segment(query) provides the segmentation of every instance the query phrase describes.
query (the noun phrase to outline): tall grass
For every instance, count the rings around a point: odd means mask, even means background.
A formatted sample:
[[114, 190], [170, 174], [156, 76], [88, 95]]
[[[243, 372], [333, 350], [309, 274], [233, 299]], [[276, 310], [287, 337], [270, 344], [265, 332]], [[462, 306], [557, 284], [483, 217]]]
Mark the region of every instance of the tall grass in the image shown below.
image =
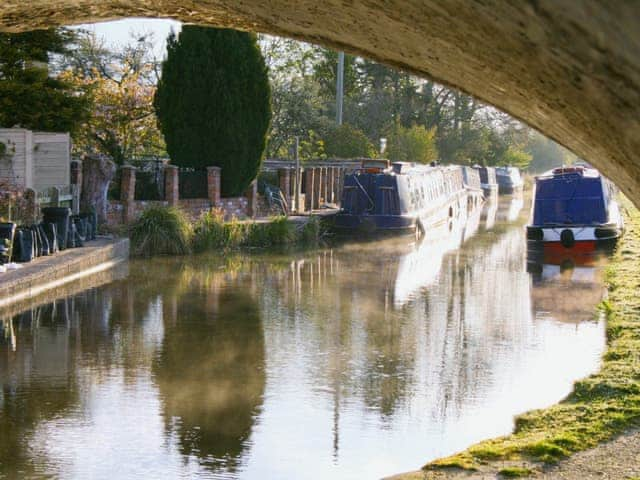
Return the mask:
[[318, 219], [313, 218], [301, 225], [296, 225], [284, 216], [275, 217], [267, 222], [259, 222], [243, 223], [234, 218], [225, 222], [223, 212], [219, 210], [213, 210], [202, 214], [192, 227], [182, 210], [169, 207], [151, 207], [144, 212], [131, 228], [132, 252], [136, 255], [148, 256], [160, 254], [171, 254], [178, 255], [188, 253], [192, 250], [196, 252], [222, 252], [243, 248], [262, 248], [287, 246], [298, 244], [309, 246], [317, 244], [323, 233]]
[[130, 229], [130, 237], [132, 253], [138, 256], [148, 256], [164, 254], [181, 255], [189, 253], [192, 239], [192, 227], [184, 212], [175, 207], [153, 206], [145, 210], [142, 214], [132, 225]]

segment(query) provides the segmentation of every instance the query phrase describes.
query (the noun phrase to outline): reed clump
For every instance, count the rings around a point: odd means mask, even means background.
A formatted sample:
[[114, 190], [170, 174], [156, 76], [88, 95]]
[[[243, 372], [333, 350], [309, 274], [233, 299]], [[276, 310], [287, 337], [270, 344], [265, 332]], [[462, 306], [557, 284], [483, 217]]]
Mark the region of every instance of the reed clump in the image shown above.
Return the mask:
[[154, 206], [146, 209], [136, 221], [131, 225], [130, 232], [131, 250], [134, 255], [147, 257], [160, 254], [183, 255], [190, 252], [193, 233], [191, 225], [183, 211], [174, 207]]
[[225, 222], [223, 211], [213, 210], [203, 213], [192, 225], [182, 210], [171, 207], [153, 207], [146, 210], [143, 214], [131, 227], [132, 252], [136, 255], [145, 256], [164, 254], [182, 255], [192, 252], [223, 252], [245, 248], [261, 248], [295, 246], [316, 246], [323, 234], [319, 219], [312, 218], [303, 224], [296, 225], [284, 216], [274, 217], [265, 222], [241, 222], [235, 218]]

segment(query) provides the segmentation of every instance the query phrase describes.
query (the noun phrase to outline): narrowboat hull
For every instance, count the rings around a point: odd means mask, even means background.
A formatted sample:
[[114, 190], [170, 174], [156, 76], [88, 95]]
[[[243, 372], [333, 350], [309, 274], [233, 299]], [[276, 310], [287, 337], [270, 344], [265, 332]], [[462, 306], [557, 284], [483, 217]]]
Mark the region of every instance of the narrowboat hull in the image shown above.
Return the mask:
[[407, 215], [357, 215], [345, 213], [336, 213], [328, 218], [331, 227], [336, 234], [382, 235], [386, 234], [391, 235], [414, 235], [418, 226], [418, 217]]
[[500, 195], [501, 194], [505, 194], [510, 195], [519, 194], [523, 192], [523, 184], [513, 185], [508, 185], [500, 184], [498, 190]]
[[547, 245], [551, 248], [557, 247], [581, 249], [593, 247], [594, 248], [614, 242], [623, 234], [624, 230], [621, 224], [615, 223], [596, 225], [554, 226], [540, 226], [530, 225], [526, 227], [528, 242], [534, 244]]
[[482, 191], [486, 199], [487, 198], [493, 198], [497, 196], [498, 194], [498, 185], [496, 184], [483, 184], [485, 183], [481, 184]]

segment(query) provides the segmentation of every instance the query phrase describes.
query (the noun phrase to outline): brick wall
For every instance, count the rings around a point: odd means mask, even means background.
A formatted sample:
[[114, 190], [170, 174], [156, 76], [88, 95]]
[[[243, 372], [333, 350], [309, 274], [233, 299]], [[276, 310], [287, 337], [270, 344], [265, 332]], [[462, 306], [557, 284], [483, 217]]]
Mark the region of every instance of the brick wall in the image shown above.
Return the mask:
[[[107, 213], [107, 225], [112, 226], [130, 223], [139, 217], [146, 208], [157, 205], [175, 205], [182, 209], [193, 219], [214, 208], [222, 209], [226, 220], [235, 217], [241, 219], [259, 214], [260, 208], [260, 198], [256, 196], [256, 186], [255, 182], [250, 186], [245, 196], [238, 197], [220, 198], [220, 169], [216, 167], [209, 167], [207, 171], [208, 191], [208, 198], [194, 199], [180, 199], [178, 188], [178, 168], [173, 166], [167, 166], [165, 174], [165, 201], [151, 201], [135, 200], [134, 196], [136, 176], [136, 169], [130, 166], [126, 166], [122, 168], [120, 195], [120, 200], [108, 202]], [[250, 201], [255, 197], [253, 209]]]

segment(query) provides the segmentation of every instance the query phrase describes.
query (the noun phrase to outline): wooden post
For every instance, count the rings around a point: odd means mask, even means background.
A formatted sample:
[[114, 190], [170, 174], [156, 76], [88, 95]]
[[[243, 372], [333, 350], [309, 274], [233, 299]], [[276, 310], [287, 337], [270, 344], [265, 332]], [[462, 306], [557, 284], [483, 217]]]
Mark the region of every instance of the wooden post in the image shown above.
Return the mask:
[[75, 215], [79, 214], [80, 210], [80, 200], [82, 181], [82, 160], [72, 160], [70, 167], [70, 179], [72, 198], [72, 211]]
[[278, 171], [279, 187], [285, 199], [286, 203], [286, 208], [287, 212], [291, 212], [293, 209], [291, 203], [291, 176], [289, 168], [279, 168]]
[[314, 183], [315, 169], [307, 166], [304, 170], [305, 182], [305, 210], [310, 212], [313, 208], [314, 202]]
[[322, 168], [318, 167], [314, 167], [314, 172], [313, 195], [313, 209], [319, 209], [320, 207], [321, 190], [322, 176]]

